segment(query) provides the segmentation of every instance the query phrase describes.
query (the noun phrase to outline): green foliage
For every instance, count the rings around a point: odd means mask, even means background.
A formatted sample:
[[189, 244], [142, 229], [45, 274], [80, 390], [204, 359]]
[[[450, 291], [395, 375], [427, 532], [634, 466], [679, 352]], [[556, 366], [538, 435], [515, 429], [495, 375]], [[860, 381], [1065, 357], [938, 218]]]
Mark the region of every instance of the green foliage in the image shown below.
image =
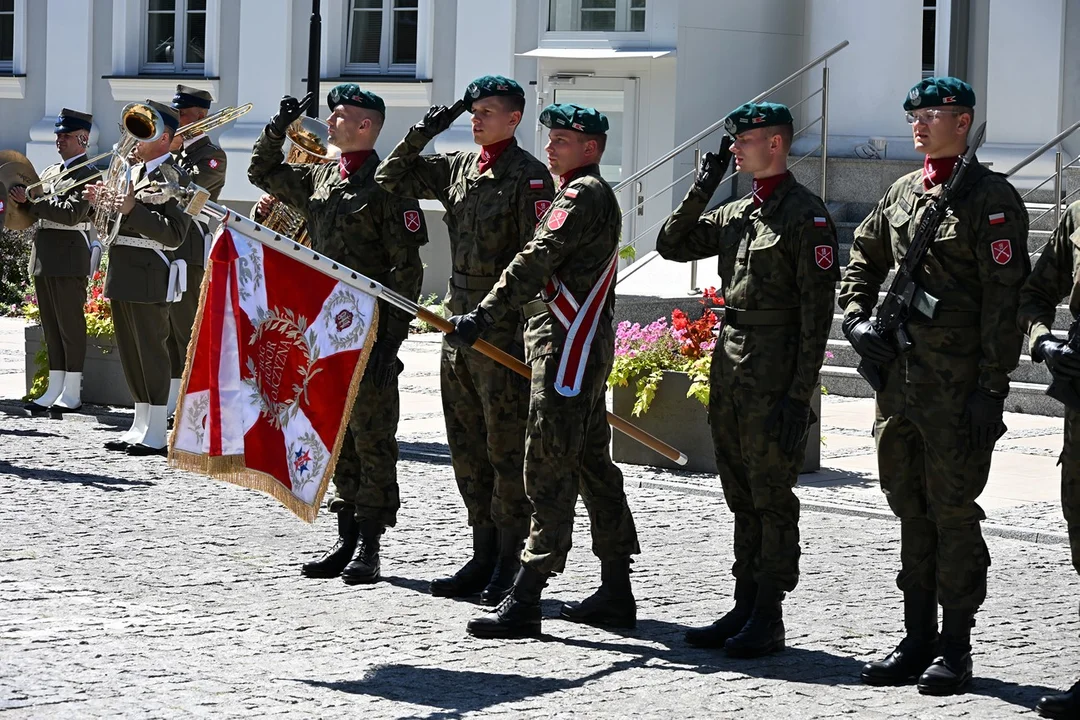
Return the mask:
[[[432, 293], [425, 297], [421, 295], [416, 302], [438, 316], [445, 318], [449, 318], [449, 312], [441, 300], [438, 293]], [[410, 331], [417, 333], [427, 333], [438, 332], [437, 328], [419, 319], [414, 318], [410, 324]]]
[[0, 315], [18, 315], [20, 307], [24, 304], [30, 283], [28, 268], [29, 264], [30, 247], [34, 229], [23, 231], [0, 230]]

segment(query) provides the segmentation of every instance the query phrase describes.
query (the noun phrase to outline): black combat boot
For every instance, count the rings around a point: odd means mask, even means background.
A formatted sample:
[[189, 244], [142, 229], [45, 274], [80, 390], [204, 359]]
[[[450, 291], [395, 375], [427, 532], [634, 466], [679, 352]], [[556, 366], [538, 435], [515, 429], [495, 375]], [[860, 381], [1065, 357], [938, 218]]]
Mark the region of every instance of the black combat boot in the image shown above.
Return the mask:
[[1080, 718], [1080, 682], [1076, 682], [1067, 692], [1044, 696], [1038, 702], [1035, 709], [1041, 716], [1049, 718], [1066, 718], [1071, 719]]
[[750, 578], [736, 580], [734, 595], [735, 607], [718, 620], [707, 626], [688, 629], [685, 634], [685, 641], [692, 646], [702, 648], [722, 648], [728, 639], [739, 633], [750, 618], [758, 590], [757, 584]]
[[509, 639], [540, 636], [541, 630], [541, 613], [540, 600], [541, 592], [546, 583], [547, 575], [527, 567], [521, 567], [511, 590], [496, 609], [487, 615], [468, 621], [467, 632], [475, 637]]
[[442, 597], [467, 597], [479, 593], [487, 584], [496, 566], [498, 531], [495, 527], [474, 527], [472, 528], [473, 544], [473, 554], [471, 559], [451, 576], [433, 580], [430, 584], [431, 595]]
[[493, 572], [490, 577], [480, 596], [481, 603], [491, 606], [498, 605], [512, 588], [517, 574], [521, 567], [521, 554], [525, 538], [515, 532], [503, 529], [499, 531], [499, 556]]
[[339, 576], [350, 561], [354, 553], [359, 535], [359, 529], [355, 517], [353, 507], [349, 505], [342, 508], [337, 512], [338, 536], [337, 541], [330, 550], [319, 559], [302, 565], [301, 571], [303, 576], [310, 578], [331, 578]]
[[864, 683], [877, 686], [892, 686], [909, 684], [917, 680], [933, 662], [937, 652], [938, 640], [937, 605], [936, 592], [919, 589], [904, 591], [904, 619], [906, 635], [897, 648], [881, 661], [867, 663], [862, 669], [861, 678]]
[[972, 679], [972, 668], [970, 636], [974, 621], [975, 609], [942, 609], [941, 654], [918, 679], [918, 689], [921, 694], [938, 695], [949, 695], [961, 691]]
[[761, 584], [749, 619], [743, 628], [735, 635], [728, 639], [723, 648], [729, 656], [740, 658], [756, 658], [785, 649], [785, 630], [782, 613], [782, 604], [785, 594], [774, 587], [765, 584]]
[[341, 574], [344, 583], [349, 585], [374, 583], [380, 579], [380, 561], [379, 556], [380, 540], [384, 527], [380, 524], [362, 520], [359, 524], [359, 542], [353, 559], [344, 569]]
[[584, 601], [564, 603], [559, 613], [563, 619], [586, 624], [621, 628], [636, 628], [636, 603], [632, 592], [630, 578], [630, 557], [601, 560], [601, 587]]

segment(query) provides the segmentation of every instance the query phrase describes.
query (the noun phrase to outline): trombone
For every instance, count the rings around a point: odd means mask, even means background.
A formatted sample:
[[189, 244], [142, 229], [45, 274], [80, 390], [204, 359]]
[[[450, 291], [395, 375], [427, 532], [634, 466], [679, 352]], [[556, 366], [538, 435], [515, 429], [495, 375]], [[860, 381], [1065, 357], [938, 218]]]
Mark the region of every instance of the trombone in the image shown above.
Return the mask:
[[181, 127], [176, 131], [176, 135], [186, 141], [211, 131], [240, 118], [253, 108], [252, 102], [238, 107], [225, 107], [215, 113]]

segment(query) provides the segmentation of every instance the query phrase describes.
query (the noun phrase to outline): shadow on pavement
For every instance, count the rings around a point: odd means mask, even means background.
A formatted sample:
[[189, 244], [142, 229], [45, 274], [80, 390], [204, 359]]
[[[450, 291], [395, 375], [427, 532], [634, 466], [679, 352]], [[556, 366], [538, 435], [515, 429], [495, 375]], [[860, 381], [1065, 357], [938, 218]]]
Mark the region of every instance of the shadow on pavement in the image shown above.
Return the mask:
[[992, 678], [979, 676], [978, 660], [976, 657], [975, 662], [974, 677], [965, 694], [991, 697], [1029, 710], [1033, 710], [1038, 700], [1044, 695], [1064, 692], [1067, 688], [1051, 688], [1040, 685], [1023, 685]]
[[[430, 579], [411, 578], [383, 575], [381, 581], [393, 586], [416, 592], [425, 595], [429, 595]], [[452, 598], [445, 598], [451, 601]]]
[[122, 491], [138, 487], [153, 487], [155, 483], [143, 480], [134, 480], [94, 474], [78, 473], [52, 469], [43, 469], [23, 468], [4, 461], [0, 461], [0, 473], [11, 474], [26, 480], [34, 480], [47, 482], [70, 483], [79, 484], [105, 491]]
[[447, 443], [433, 442], [400, 442], [399, 447], [399, 459], [422, 462], [440, 465], [449, 465], [451, 461], [449, 449]]
[[45, 432], [33, 429], [23, 430], [14, 429], [16, 430], [0, 429], [0, 436], [5, 435], [19, 437], [63, 437], [58, 433]]

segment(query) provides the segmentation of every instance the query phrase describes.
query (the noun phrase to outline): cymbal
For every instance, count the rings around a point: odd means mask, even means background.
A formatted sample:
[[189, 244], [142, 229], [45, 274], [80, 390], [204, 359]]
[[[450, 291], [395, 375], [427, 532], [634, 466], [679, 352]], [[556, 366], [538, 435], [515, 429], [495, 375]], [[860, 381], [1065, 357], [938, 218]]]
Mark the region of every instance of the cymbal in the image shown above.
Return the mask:
[[[30, 161], [22, 154], [13, 150], [0, 151], [0, 183], [9, 189], [18, 186], [28, 186], [38, 182], [39, 178]], [[26, 209], [15, 202], [11, 202], [5, 193], [4, 197], [5, 205], [5, 211], [3, 215], [3, 227], [10, 230], [25, 230], [35, 223], [35, 219]]]

